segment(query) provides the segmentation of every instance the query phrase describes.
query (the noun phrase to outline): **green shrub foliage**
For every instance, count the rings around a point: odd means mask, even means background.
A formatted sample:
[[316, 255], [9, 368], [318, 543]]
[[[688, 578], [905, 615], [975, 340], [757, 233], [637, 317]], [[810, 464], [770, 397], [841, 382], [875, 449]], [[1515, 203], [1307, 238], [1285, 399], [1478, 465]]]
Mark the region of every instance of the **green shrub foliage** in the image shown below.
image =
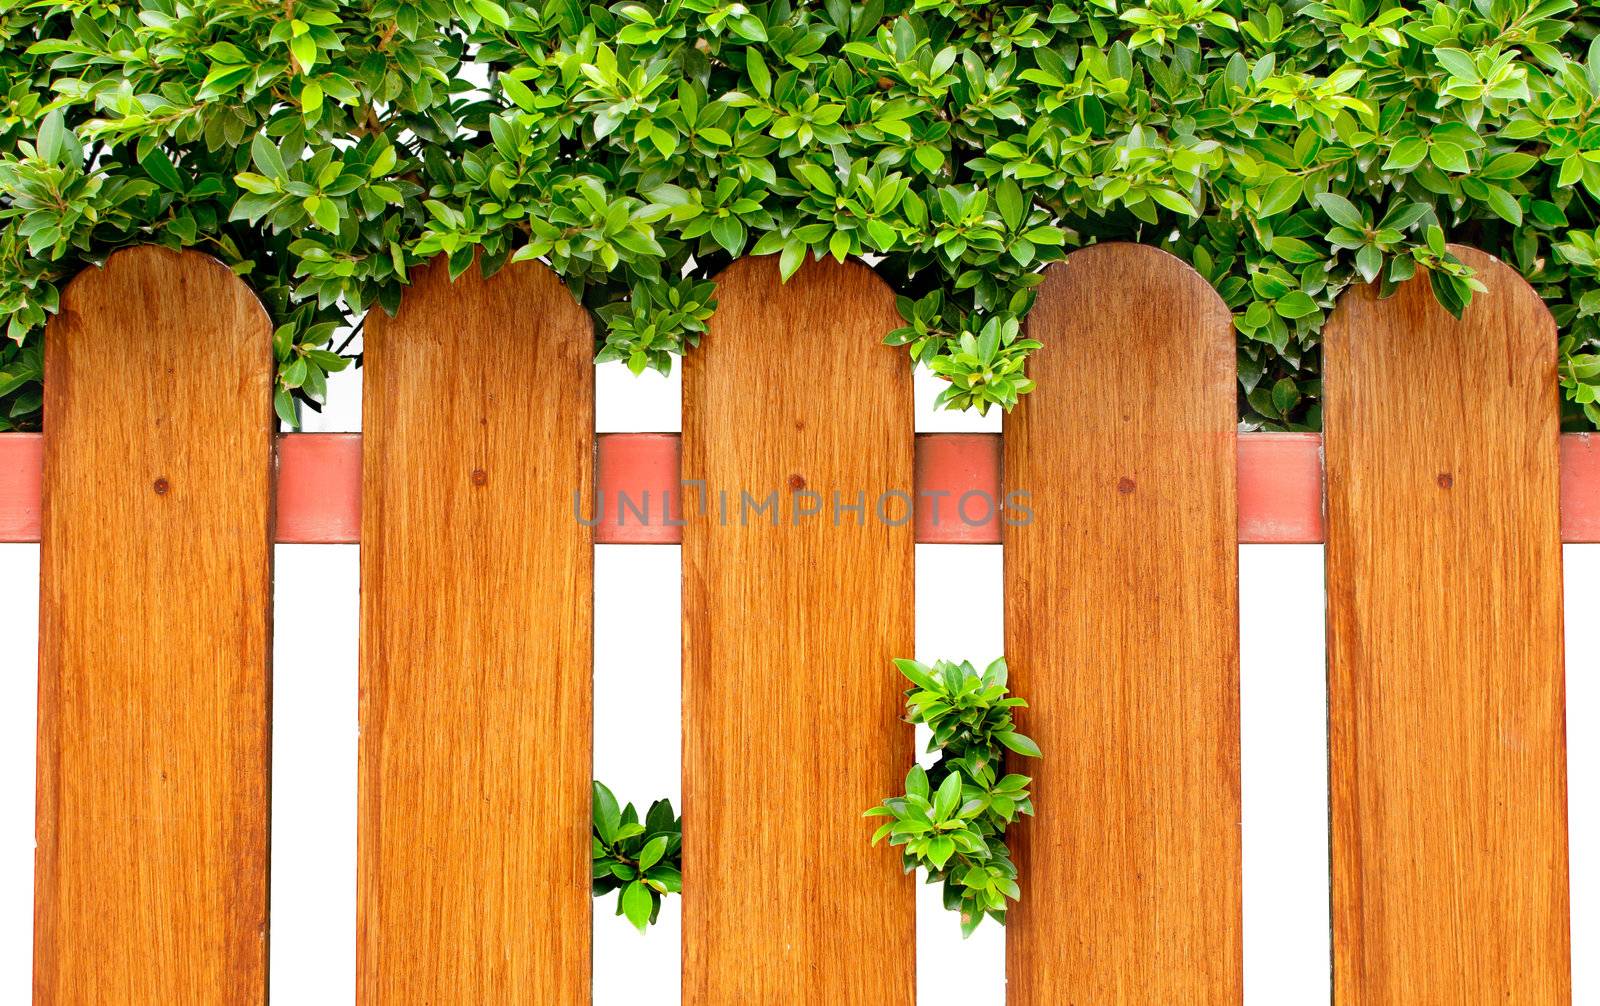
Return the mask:
[[926, 725], [932, 734], [928, 750], [939, 755], [929, 770], [914, 764], [905, 780], [906, 791], [867, 811], [865, 816], [887, 818], [871, 838], [874, 845], [885, 838], [900, 849], [905, 872], [926, 869], [928, 883], [942, 883], [944, 908], [959, 912], [963, 935], [969, 936], [986, 916], [1004, 924], [1008, 900], [1020, 898], [1016, 869], [1003, 839], [1008, 825], [1021, 815], [1033, 813], [1028, 776], [1004, 772], [1005, 751], [1036, 758], [1041, 753], [1034, 741], [1014, 729], [1011, 710], [1027, 706], [1025, 700], [1008, 696], [1006, 663], [1002, 657], [980, 673], [968, 662], [938, 661], [932, 668], [909, 659], [894, 662], [913, 687], [906, 691], [909, 722]]
[[789, 273], [808, 255], [869, 256], [900, 293], [905, 325], [888, 337], [951, 382], [942, 400], [952, 407], [1010, 406], [1028, 387], [1020, 326], [1042, 267], [1075, 246], [1110, 238], [1162, 245], [1193, 264], [1231, 305], [1239, 333], [1241, 415], [1249, 428], [1318, 427], [1318, 333], [1337, 294], [1354, 281], [1397, 282], [1428, 265], [1439, 298], [1459, 312], [1474, 283], [1443, 242], [1468, 242], [1509, 260], [1539, 288], [1561, 325], [1568, 426], [1600, 424], [1596, 313], [1600, 313], [1600, 58], [1591, 48], [1600, 16], [1570, 0], [1029, 0], [828, 0], [824, 2], [401, 0], [131, 0], [127, 2], [7, 3], [0, 7], [0, 316], [0, 425], [38, 424], [40, 332], [66, 278], [120, 246], [142, 242], [197, 247], [224, 260], [256, 288], [278, 323], [279, 413], [322, 399], [350, 322], [373, 304], [395, 308], [407, 266], [442, 252], [456, 271], [534, 257], [548, 261], [597, 315], [599, 358], [662, 370], [700, 338], [715, 302], [711, 275], [739, 255], [776, 253]]
[[609, 789], [597, 780], [592, 783], [593, 811], [591, 842], [592, 864], [592, 890], [595, 897], [619, 890], [616, 911], [643, 932], [658, 919], [661, 903], [667, 894], [681, 893], [681, 821], [667, 799], [654, 801], [642, 821], [632, 803], [622, 807]]

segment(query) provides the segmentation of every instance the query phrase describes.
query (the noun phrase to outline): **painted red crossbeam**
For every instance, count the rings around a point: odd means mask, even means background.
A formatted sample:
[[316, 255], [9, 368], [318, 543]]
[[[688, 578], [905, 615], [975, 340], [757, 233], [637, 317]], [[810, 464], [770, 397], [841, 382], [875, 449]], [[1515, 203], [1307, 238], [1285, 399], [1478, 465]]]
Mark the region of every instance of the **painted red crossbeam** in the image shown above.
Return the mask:
[[[583, 516], [596, 520], [595, 539], [602, 543], [674, 544], [680, 541], [681, 502], [699, 503], [701, 488], [679, 485], [679, 444], [677, 434], [599, 434], [597, 485], [600, 507]], [[992, 544], [1000, 542], [1002, 512], [988, 503], [1004, 499], [1000, 489], [1000, 436], [995, 434], [921, 434], [916, 437], [916, 539], [923, 543]], [[1255, 433], [1238, 437], [1239, 541], [1246, 543], [1320, 543], [1323, 539], [1321, 437], [1316, 434]], [[279, 543], [342, 544], [360, 540], [360, 434], [286, 434], [279, 438], [276, 538]], [[37, 542], [40, 538], [42, 443], [40, 434], [0, 434], [0, 542]], [[1600, 542], [1600, 435], [1572, 434], [1562, 436], [1562, 540], [1569, 543]]]

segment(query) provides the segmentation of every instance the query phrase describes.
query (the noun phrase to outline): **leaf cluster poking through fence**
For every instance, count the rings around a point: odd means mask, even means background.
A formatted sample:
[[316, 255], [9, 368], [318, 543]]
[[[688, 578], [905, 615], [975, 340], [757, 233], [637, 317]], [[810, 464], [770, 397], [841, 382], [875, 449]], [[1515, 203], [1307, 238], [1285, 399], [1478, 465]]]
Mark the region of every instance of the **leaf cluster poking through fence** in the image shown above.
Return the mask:
[[681, 893], [681, 820], [665, 798], [652, 803], [642, 821], [632, 803], [621, 807], [613, 793], [599, 781], [592, 782], [593, 814], [591, 834], [592, 890], [596, 897], [619, 890], [616, 911], [642, 932], [657, 920], [666, 894]]
[[960, 913], [962, 933], [969, 936], [986, 916], [1004, 925], [1007, 901], [1020, 898], [1016, 869], [1004, 840], [1006, 828], [1020, 816], [1033, 814], [1027, 776], [1004, 772], [1005, 749], [1022, 756], [1039, 757], [1038, 745], [1014, 729], [1011, 711], [1028, 703], [1007, 693], [1007, 664], [1002, 657], [979, 673], [970, 662], [939, 661], [932, 667], [901, 658], [894, 663], [913, 686], [907, 693], [907, 721], [928, 726], [932, 734], [928, 750], [939, 755], [929, 770], [915, 764], [906, 777], [906, 791], [867, 811], [865, 816], [887, 818], [871, 838], [874, 845], [885, 838], [901, 850], [905, 871], [927, 870], [927, 883], [942, 883], [944, 908]]
[[1109, 238], [1161, 245], [1190, 262], [1222, 293], [1238, 326], [1241, 416], [1247, 428], [1319, 428], [1319, 331], [1339, 292], [1354, 282], [1394, 283], [1427, 266], [1440, 300], [1459, 312], [1475, 283], [1443, 245], [1450, 238], [1509, 260], [1541, 291], [1563, 329], [1561, 374], [1570, 428], [1600, 427], [1600, 58], [1592, 48], [1600, 17], [1568, 0], [1065, 0], [1055, 3], [946, 0], [580, 3], [576, 0], [288, 0], [278, 3], [143, 1], [12, 5], [0, 17], [0, 316], [0, 430], [39, 424], [41, 331], [66, 278], [120, 246], [144, 242], [200, 247], [251, 282], [278, 323], [278, 412], [321, 403], [367, 308], [395, 309], [410, 265], [443, 253], [454, 271], [543, 258], [596, 314], [599, 358], [662, 371], [699, 340], [714, 306], [713, 274], [739, 255], [776, 253], [789, 274], [808, 256], [867, 256], [898, 291], [905, 324], [887, 336], [950, 382], [942, 401], [952, 407], [1010, 407], [1026, 391], [1024, 319], [1042, 267], [1074, 247]]

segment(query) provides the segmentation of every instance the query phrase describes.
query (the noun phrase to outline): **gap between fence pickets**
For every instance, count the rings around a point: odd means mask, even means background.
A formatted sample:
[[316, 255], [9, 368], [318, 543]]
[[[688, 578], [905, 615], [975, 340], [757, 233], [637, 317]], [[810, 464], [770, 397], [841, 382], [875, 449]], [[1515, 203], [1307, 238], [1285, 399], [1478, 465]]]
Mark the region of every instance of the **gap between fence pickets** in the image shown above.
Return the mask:
[[[679, 544], [682, 500], [698, 505], [701, 487], [679, 485], [679, 437], [675, 433], [598, 433], [597, 485], [600, 510], [574, 507], [575, 520], [594, 521], [595, 542], [623, 544]], [[916, 541], [937, 544], [997, 544], [1001, 541], [1004, 497], [1000, 487], [1000, 436], [992, 433], [929, 433], [916, 435]], [[1320, 543], [1324, 540], [1321, 435], [1312, 433], [1247, 433], [1238, 437], [1239, 537], [1241, 543], [1270, 544]], [[279, 436], [276, 541], [297, 544], [352, 544], [360, 540], [361, 437], [355, 433], [292, 433]], [[43, 442], [41, 433], [0, 433], [0, 543], [38, 543], [40, 535]], [[1600, 435], [1566, 434], [1561, 437], [1561, 539], [1567, 543], [1600, 543]], [[731, 488], [736, 509], [741, 487]], [[817, 519], [828, 519], [829, 500]], [[888, 519], [903, 519], [891, 507]], [[719, 487], [703, 487], [713, 498]]]

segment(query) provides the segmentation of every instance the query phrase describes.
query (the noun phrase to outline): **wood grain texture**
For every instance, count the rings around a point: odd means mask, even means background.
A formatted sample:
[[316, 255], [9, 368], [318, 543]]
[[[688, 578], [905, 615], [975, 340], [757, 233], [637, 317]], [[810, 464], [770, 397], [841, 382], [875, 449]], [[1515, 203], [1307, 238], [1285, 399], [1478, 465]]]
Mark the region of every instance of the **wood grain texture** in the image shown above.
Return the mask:
[[199, 254], [145, 247], [123, 251], [73, 281], [47, 331], [41, 594], [34, 984], [35, 1003], [265, 1003], [266, 993], [271, 567], [272, 378], [271, 325], [252, 293], [222, 264]]
[[1555, 326], [1537, 294], [1508, 267], [1480, 252], [1456, 250], [1488, 285], [1458, 323], [1434, 302], [1426, 279], [1413, 280], [1383, 302], [1368, 288], [1347, 293], [1324, 331], [1328, 524], [1327, 554], [1335, 997], [1341, 1004], [1570, 1002], [1558, 472], [1558, 403]]
[[[873, 513], [880, 493], [912, 490], [913, 410], [910, 373], [901, 354], [880, 342], [899, 323], [891, 291], [862, 265], [812, 262], [781, 287], [775, 258], [741, 260], [718, 278], [718, 308], [703, 346], [684, 360], [683, 478], [706, 480], [707, 508], [686, 497], [684, 539], [684, 1002], [691, 1003], [905, 1004], [913, 999], [915, 924], [912, 878], [902, 874], [896, 849], [869, 846], [871, 827], [861, 814], [900, 787], [913, 754], [911, 728], [901, 720], [902, 686], [890, 660], [913, 653], [913, 543], [910, 501], [891, 500], [892, 528]], [[779, 524], [755, 514], [741, 527], [741, 492], [760, 502], [773, 492], [783, 502]], [[865, 525], [849, 512], [832, 521], [835, 494], [847, 506], [865, 493]], [[820, 499], [821, 514], [796, 518]], [[723, 492], [728, 493], [728, 519], [720, 519]]]
[[1024, 896], [1007, 921], [1009, 1004], [1226, 1003], [1242, 998], [1235, 393], [1235, 349], [1228, 309], [1199, 275], [1165, 252], [1134, 245], [1099, 245], [1075, 253], [1048, 271], [1027, 327], [1044, 345], [1029, 365], [1038, 386], [1005, 420], [1005, 488], [1029, 493], [1032, 521], [1005, 529], [1006, 645], [1014, 691], [1031, 703], [1018, 720], [1045, 754], [1024, 767], [1034, 773], [1037, 817], [1022, 824], [1015, 849]]
[[368, 318], [364, 371], [358, 972], [358, 999], [372, 1005], [460, 1003], [588, 1003], [590, 982], [589, 795], [591, 760], [592, 549], [589, 531], [574, 518], [573, 492], [591, 493], [593, 409], [592, 327], [588, 317], [550, 270], [536, 263], [511, 265], [486, 282], [475, 267], [450, 284], [442, 259], [420, 271], [395, 319], [374, 311]]

